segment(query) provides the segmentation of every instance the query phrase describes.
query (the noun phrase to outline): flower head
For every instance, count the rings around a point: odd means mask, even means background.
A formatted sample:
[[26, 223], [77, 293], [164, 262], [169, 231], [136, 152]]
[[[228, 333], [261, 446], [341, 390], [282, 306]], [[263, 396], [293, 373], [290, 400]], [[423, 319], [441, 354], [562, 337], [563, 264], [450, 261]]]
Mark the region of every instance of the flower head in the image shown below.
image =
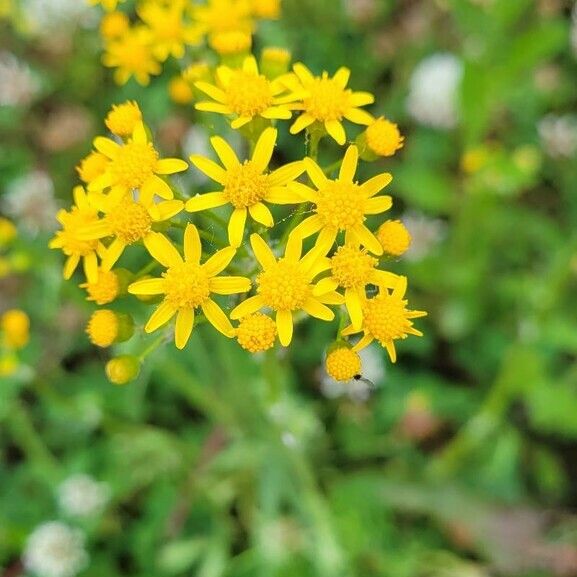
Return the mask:
[[[363, 304], [363, 321], [362, 330], [364, 334], [360, 341], [353, 347], [356, 351], [360, 350], [376, 339], [387, 351], [392, 362], [396, 362], [396, 352], [393, 340], [404, 339], [410, 334], [422, 337], [422, 333], [413, 327], [412, 319], [428, 315], [423, 311], [410, 310], [406, 308], [407, 301], [403, 299], [406, 291], [407, 283], [406, 277], [400, 277], [398, 282], [392, 292], [382, 288], [376, 297], [365, 300]], [[350, 335], [361, 331], [351, 325], [343, 330], [342, 335]]]
[[295, 134], [316, 123], [323, 126], [328, 133], [338, 144], [343, 145], [346, 140], [346, 134], [341, 120], [346, 119], [356, 124], [370, 125], [374, 118], [360, 107], [374, 102], [374, 96], [367, 92], [354, 92], [346, 87], [350, 76], [350, 70], [342, 66], [331, 79], [326, 71], [320, 76], [314, 76], [308, 68], [301, 63], [296, 63], [293, 68], [294, 76], [286, 81], [296, 93], [300, 94], [299, 101], [290, 107], [303, 112], [291, 126], [290, 133]]
[[346, 231], [346, 242], [357, 242], [376, 255], [382, 254], [383, 250], [377, 238], [364, 224], [367, 215], [379, 214], [389, 209], [392, 204], [391, 196], [386, 195], [375, 197], [377, 193], [391, 182], [392, 176], [388, 173], [383, 173], [373, 177], [361, 185], [353, 181], [358, 161], [358, 148], [352, 144], [347, 150], [342, 162], [338, 178], [334, 180], [328, 179], [320, 167], [310, 158], [305, 158], [306, 169], [317, 190], [311, 188], [300, 183], [291, 183], [290, 190], [300, 194], [304, 200], [313, 203], [314, 214], [303, 221], [291, 232], [291, 237], [306, 238], [320, 231], [318, 242], [329, 250], [340, 231]]
[[100, 34], [106, 39], [118, 38], [124, 34], [130, 27], [130, 21], [128, 17], [124, 12], [117, 11], [113, 11], [103, 15], [100, 26]]
[[142, 122], [142, 113], [138, 105], [135, 101], [128, 101], [119, 105], [113, 105], [105, 120], [105, 124], [110, 131], [118, 136], [125, 137], [131, 136], [137, 124]]
[[290, 119], [291, 111], [287, 104], [299, 98], [299, 94], [280, 95], [286, 91], [285, 85], [278, 79], [271, 81], [259, 72], [258, 66], [254, 56], [247, 56], [244, 61], [241, 68], [234, 69], [227, 66], [221, 66], [216, 69], [216, 76], [219, 86], [214, 85], [207, 82], [197, 82], [195, 86], [214, 100], [199, 102], [194, 107], [199, 110], [235, 116], [231, 123], [232, 128], [237, 129], [258, 117], [269, 119]]
[[251, 159], [241, 163], [231, 147], [220, 137], [211, 137], [211, 142], [222, 163], [224, 168], [201, 155], [193, 155], [189, 158], [194, 165], [222, 186], [223, 190], [197, 195], [186, 202], [186, 211], [194, 212], [231, 204], [234, 208], [228, 227], [230, 245], [237, 247], [241, 245], [248, 213], [256, 221], [270, 228], [274, 224], [273, 217], [265, 203], [282, 204], [302, 202], [302, 198], [297, 194], [287, 189], [287, 184], [299, 176], [305, 170], [302, 162], [290, 163], [271, 172], [266, 171], [276, 142], [277, 129], [267, 128], [260, 137], [256, 145]]
[[394, 155], [396, 151], [403, 147], [404, 143], [404, 138], [400, 133], [398, 126], [383, 117], [379, 117], [372, 122], [367, 128], [365, 132], [365, 136], [366, 144], [370, 151], [377, 155], [386, 157]]
[[103, 154], [96, 151], [91, 151], [86, 157], [82, 159], [76, 169], [81, 180], [88, 185], [90, 184], [99, 177], [103, 175], [110, 160]]
[[97, 279], [95, 282], [88, 282], [80, 284], [80, 288], [84, 289], [88, 292], [87, 300], [93, 301], [98, 305], [103, 305], [114, 301], [119, 294], [120, 286], [118, 275], [112, 270], [106, 271], [99, 267]]
[[235, 331], [237, 340], [242, 348], [252, 353], [261, 352], [273, 347], [277, 333], [276, 325], [272, 318], [260, 312], [256, 312], [240, 319], [240, 322]]
[[322, 250], [317, 247], [301, 257], [302, 247], [300, 241], [294, 240], [287, 243], [284, 257], [277, 259], [263, 239], [258, 234], [253, 234], [250, 239], [254, 254], [263, 270], [257, 277], [257, 295], [250, 297], [236, 307], [231, 314], [231, 319], [240, 319], [265, 307], [276, 311], [276, 323], [280, 341], [283, 346], [288, 346], [292, 340], [293, 328], [293, 313], [303, 310], [313, 317], [330, 322], [334, 317], [334, 313], [326, 304], [341, 304], [343, 299], [338, 293], [328, 290], [321, 294], [315, 294], [314, 278], [330, 267], [329, 263]]
[[27, 344], [29, 339], [30, 321], [28, 315], [23, 311], [19, 309], [11, 309], [4, 312], [0, 317], [0, 326], [1, 342], [11, 349], [18, 349], [22, 348]]
[[258, 18], [267, 19], [279, 19], [281, 10], [280, 4], [281, 4], [280, 0], [251, 0], [251, 10], [253, 15]]
[[107, 309], [101, 309], [95, 311], [90, 318], [86, 328], [86, 332], [92, 344], [103, 348], [111, 346], [116, 340], [119, 330], [119, 324], [117, 316], [115, 312]]
[[338, 381], [348, 381], [361, 373], [361, 360], [359, 354], [353, 349], [346, 346], [338, 346], [329, 352], [326, 357], [325, 366], [327, 373], [333, 378]]
[[68, 515], [76, 517], [88, 517], [99, 513], [105, 506], [109, 498], [110, 490], [107, 484], [99, 482], [88, 475], [82, 474], [75, 474], [67, 479], [58, 486], [58, 502], [61, 510]]
[[252, 37], [250, 33], [238, 30], [231, 30], [218, 33], [211, 36], [209, 40], [210, 47], [222, 56], [227, 55], [240, 54], [249, 52], [252, 44]]
[[392, 256], [398, 257], [405, 253], [408, 249], [411, 243], [411, 235], [403, 223], [399, 220], [386, 220], [379, 228], [377, 232], [377, 237], [382, 246], [385, 253]]
[[90, 183], [89, 189], [99, 191], [111, 186], [111, 196], [118, 198], [133, 190], [138, 188], [140, 201], [150, 205], [155, 194], [165, 199], [173, 199], [173, 193], [166, 181], [159, 176], [166, 175], [186, 170], [188, 166], [185, 161], [175, 158], [160, 159], [157, 151], [149, 140], [142, 122], [138, 122], [135, 127], [130, 138], [125, 143], [120, 144], [106, 137], [97, 137], [94, 141], [95, 148], [109, 159], [105, 172]]
[[209, 0], [204, 5], [196, 5], [191, 8], [194, 21], [198, 23], [204, 33], [210, 36], [216, 34], [233, 30], [238, 30], [250, 33], [253, 31], [254, 25], [251, 16], [251, 8], [249, 0]]
[[184, 348], [192, 332], [196, 310], [201, 309], [206, 318], [215, 328], [228, 337], [233, 337], [235, 332], [227, 317], [220, 307], [211, 297], [211, 293], [225, 295], [247, 292], [250, 288], [251, 282], [247, 278], [235, 276], [216, 276], [228, 266], [237, 251], [231, 246], [217, 252], [203, 264], [200, 263], [201, 253], [201, 245], [198, 231], [194, 225], [188, 223], [184, 237], [184, 260], [167, 237], [159, 233], [152, 233], [143, 240], [151, 255], [167, 269], [160, 278], [147, 279], [135, 282], [128, 287], [129, 293], [139, 295], [163, 295], [163, 300], [145, 325], [145, 332], [153, 332], [165, 324], [176, 314], [175, 344], [180, 349]]

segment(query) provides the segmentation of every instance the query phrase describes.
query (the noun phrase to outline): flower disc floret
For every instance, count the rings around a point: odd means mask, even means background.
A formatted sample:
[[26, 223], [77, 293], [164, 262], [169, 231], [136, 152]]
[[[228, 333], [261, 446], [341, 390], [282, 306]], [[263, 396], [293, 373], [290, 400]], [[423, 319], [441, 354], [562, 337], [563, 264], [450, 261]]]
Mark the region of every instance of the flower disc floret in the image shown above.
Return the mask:
[[373, 272], [379, 261], [370, 255], [364, 250], [354, 246], [348, 245], [344, 245], [339, 247], [331, 259], [331, 272], [334, 279], [341, 286], [345, 288], [354, 288], [366, 286], [370, 281]]
[[270, 187], [267, 174], [263, 174], [261, 170], [255, 166], [255, 163], [249, 160], [242, 164], [232, 167], [227, 173], [224, 192], [229, 202], [236, 208], [246, 208], [261, 201], [267, 196]]
[[138, 104], [134, 101], [128, 101], [119, 105], [113, 105], [105, 120], [105, 124], [111, 132], [119, 136], [130, 136], [138, 122], [142, 122], [142, 114]]
[[382, 246], [385, 253], [394, 256], [400, 256], [406, 252], [410, 245], [411, 241], [411, 236], [408, 230], [400, 220], [388, 220], [380, 226], [377, 232], [377, 237]]
[[289, 261], [285, 259], [281, 259], [268, 269], [258, 275], [257, 279], [258, 291], [266, 305], [276, 311], [281, 310], [293, 311], [301, 308], [311, 294], [310, 279], [303, 273], [302, 269], [297, 263]]
[[129, 141], [125, 146], [121, 147], [116, 156], [111, 163], [109, 169], [115, 180], [123, 186], [129, 189], [139, 188], [141, 186], [154, 175], [158, 159], [158, 153], [150, 142], [139, 142]]
[[142, 204], [135, 202], [130, 199], [123, 201], [107, 215], [108, 224], [113, 235], [120, 239], [124, 243], [128, 245], [143, 239], [151, 230], [152, 219], [148, 211]]
[[236, 330], [236, 335], [239, 345], [244, 349], [254, 353], [265, 351], [273, 347], [277, 334], [276, 325], [273, 319], [263, 313], [257, 312], [241, 319], [239, 325]]
[[98, 305], [104, 305], [114, 301], [119, 294], [120, 286], [118, 275], [113, 271], [108, 271], [99, 269], [97, 281], [92, 283], [89, 282], [81, 284], [80, 287], [85, 289], [88, 294], [87, 300], [93, 301]]
[[340, 230], [347, 230], [363, 223], [366, 209], [366, 202], [367, 198], [362, 194], [358, 185], [354, 183], [337, 180], [338, 181], [328, 181], [325, 187], [318, 191], [318, 195], [316, 201], [316, 211], [320, 218], [323, 226], [328, 226]]
[[325, 366], [328, 374], [334, 379], [338, 381], [348, 381], [352, 379], [361, 372], [361, 360], [359, 354], [352, 349], [346, 346], [342, 346], [335, 349], [327, 354]]
[[234, 113], [242, 117], [249, 116], [251, 117], [259, 115], [273, 104], [273, 98], [268, 80], [262, 74], [256, 74], [242, 70], [237, 70], [232, 73], [230, 80], [230, 86], [227, 92], [227, 104]]
[[303, 106], [304, 110], [318, 121], [322, 122], [334, 120], [340, 121], [343, 117], [350, 105], [350, 97], [353, 92], [349, 89], [343, 89], [338, 82], [333, 79], [329, 78], [327, 73], [323, 72], [322, 77], [314, 79], [313, 83], [308, 85], [307, 88], [310, 93], [310, 97], [303, 99]]
[[86, 329], [90, 342], [95, 345], [103, 348], [111, 346], [115, 341], [118, 335], [119, 324], [116, 314], [110, 310], [105, 309], [95, 311], [90, 318]]
[[209, 279], [202, 267], [198, 264], [190, 262], [183, 262], [167, 269], [163, 276], [165, 281], [164, 285], [166, 302], [175, 309], [187, 309], [194, 308], [201, 305], [209, 298], [210, 294]]

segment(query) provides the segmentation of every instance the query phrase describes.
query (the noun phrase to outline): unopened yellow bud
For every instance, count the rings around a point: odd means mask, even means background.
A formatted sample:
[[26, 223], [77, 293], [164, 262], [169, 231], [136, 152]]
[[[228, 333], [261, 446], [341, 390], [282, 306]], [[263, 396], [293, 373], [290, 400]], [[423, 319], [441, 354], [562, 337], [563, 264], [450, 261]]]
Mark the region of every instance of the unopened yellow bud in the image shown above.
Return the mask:
[[123, 385], [137, 378], [140, 370], [140, 362], [137, 357], [130, 355], [121, 355], [123, 356], [116, 357], [107, 362], [105, 369], [106, 375], [110, 382], [117, 385]]
[[12, 309], [5, 312], [0, 318], [0, 329], [2, 333], [2, 339], [7, 347], [15, 349], [23, 348], [28, 343], [30, 323], [28, 315], [24, 312], [18, 309]]

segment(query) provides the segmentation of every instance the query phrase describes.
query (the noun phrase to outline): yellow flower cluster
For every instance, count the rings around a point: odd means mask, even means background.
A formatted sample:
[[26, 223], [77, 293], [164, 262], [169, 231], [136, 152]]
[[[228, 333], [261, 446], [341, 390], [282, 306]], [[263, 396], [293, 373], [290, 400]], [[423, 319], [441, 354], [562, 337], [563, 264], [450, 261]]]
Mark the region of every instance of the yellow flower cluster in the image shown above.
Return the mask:
[[[392, 206], [392, 197], [382, 191], [393, 181], [391, 173], [362, 165], [392, 155], [404, 145], [398, 126], [383, 117], [375, 118], [363, 108], [375, 102], [372, 93], [349, 89], [350, 71], [345, 68], [316, 75], [300, 62], [290, 67], [289, 51], [267, 47], [259, 59], [249, 52], [257, 18], [278, 18], [279, 2], [263, 0], [209, 0], [203, 4], [180, 1], [149, 0], [135, 4], [139, 22], [131, 26], [116, 9], [116, 2], [101, 2], [108, 13], [102, 28], [108, 44], [104, 62], [115, 67], [119, 82], [133, 75], [144, 84], [167, 57], [182, 58], [187, 45], [204, 42], [221, 56], [217, 66], [200, 61], [188, 65], [170, 91], [177, 101], [186, 102], [188, 90], [195, 95], [195, 107], [212, 127], [211, 114], [224, 115], [249, 145], [249, 154], [239, 152], [230, 141], [217, 134], [209, 138], [214, 153], [190, 155], [190, 163], [178, 158], [161, 158], [137, 102], [129, 101], [112, 107], [104, 122], [113, 137], [95, 137], [92, 150], [76, 167], [82, 184], [74, 189], [74, 205], [56, 215], [62, 226], [50, 243], [65, 254], [64, 277], [68, 279], [82, 262], [86, 299], [101, 307], [89, 319], [86, 331], [91, 343], [104, 348], [131, 338], [141, 327], [122, 309], [119, 298], [138, 299], [140, 308], [152, 309], [141, 329], [146, 333], [161, 331], [160, 343], [172, 337], [177, 348], [185, 348], [196, 325], [206, 323], [250, 352], [257, 353], [273, 348], [277, 340], [287, 348], [295, 337], [295, 325], [309, 317], [329, 323], [335, 320], [335, 343], [327, 357], [327, 372], [339, 381], [363, 376], [358, 351], [375, 339], [396, 360], [395, 341], [420, 334], [411, 321], [427, 313], [407, 309], [407, 279], [383, 267], [406, 252], [412, 239], [401, 221], [382, 217]], [[119, 385], [135, 377], [148, 348], [140, 357], [119, 356], [107, 365], [108, 378]], [[281, 123], [286, 122], [285, 132], [303, 152], [282, 163], [275, 153]], [[194, 171], [206, 185], [189, 188], [184, 174], [171, 181], [171, 175]], [[317, 154], [324, 138], [323, 153], [333, 155], [333, 163], [324, 169]]]
[[0, 378], [9, 376], [16, 372], [19, 366], [17, 351], [23, 348], [27, 345], [29, 340], [30, 322], [28, 315], [23, 311], [19, 309], [9, 309], [0, 314]]

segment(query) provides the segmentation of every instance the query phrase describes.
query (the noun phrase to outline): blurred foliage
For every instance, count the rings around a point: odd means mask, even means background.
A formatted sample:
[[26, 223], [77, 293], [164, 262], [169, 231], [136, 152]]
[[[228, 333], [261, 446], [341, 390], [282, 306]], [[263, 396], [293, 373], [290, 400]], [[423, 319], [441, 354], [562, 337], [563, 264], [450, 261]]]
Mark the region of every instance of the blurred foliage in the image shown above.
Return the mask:
[[[421, 258], [395, 262], [395, 272], [412, 278], [412, 302], [428, 312], [422, 340], [402, 342], [399, 363], [388, 368], [367, 402], [323, 398], [319, 386], [325, 327], [298, 336], [292, 356], [250, 358], [234, 344], [198, 328], [184, 356], [169, 347], [152, 354], [137, 382], [121, 389], [107, 383], [101, 368], [109, 353], [93, 349], [81, 332], [90, 311], [79, 289], [60, 280], [60, 257], [46, 248], [49, 233], [21, 233], [11, 250], [19, 255], [20, 266], [0, 280], [0, 310], [18, 305], [32, 320], [31, 343], [22, 354], [21, 370], [0, 380], [0, 574], [8, 577], [24, 574], [20, 559], [28, 535], [40, 522], [67, 517], [58, 507], [55, 487], [73, 473], [84, 472], [110, 485], [112, 497], [102, 514], [72, 523], [86, 531], [90, 563], [84, 576], [306, 577], [460, 577], [577, 575], [577, 310], [574, 305], [577, 276], [577, 164], [574, 157], [551, 157], [539, 138], [538, 123], [545, 115], [577, 112], [577, 58], [570, 48], [571, 4], [557, 0], [347, 0], [284, 0], [283, 20], [265, 26], [257, 43], [287, 45], [316, 72], [350, 66], [355, 89], [375, 92], [381, 113], [399, 123], [407, 143], [397, 157], [379, 162], [396, 176], [392, 188], [399, 217], [405, 204], [445, 231]], [[75, 182], [74, 165], [89, 150], [91, 138], [111, 103], [136, 97], [168, 154], [179, 150], [181, 137], [196, 117], [191, 107], [167, 105], [168, 70], [145, 90], [132, 83], [118, 89], [101, 66], [98, 35], [91, 27], [75, 29], [63, 46], [19, 31], [5, 21], [0, 23], [0, 47], [28, 63], [40, 81], [40, 92], [28, 107], [0, 107], [0, 198], [14, 178], [38, 167], [50, 173], [62, 204]], [[462, 59], [464, 72], [458, 95], [461, 121], [453, 131], [419, 126], [405, 108], [411, 74], [423, 56], [448, 51]], [[56, 110], [82, 110], [87, 129], [61, 147], [46, 137]]]

